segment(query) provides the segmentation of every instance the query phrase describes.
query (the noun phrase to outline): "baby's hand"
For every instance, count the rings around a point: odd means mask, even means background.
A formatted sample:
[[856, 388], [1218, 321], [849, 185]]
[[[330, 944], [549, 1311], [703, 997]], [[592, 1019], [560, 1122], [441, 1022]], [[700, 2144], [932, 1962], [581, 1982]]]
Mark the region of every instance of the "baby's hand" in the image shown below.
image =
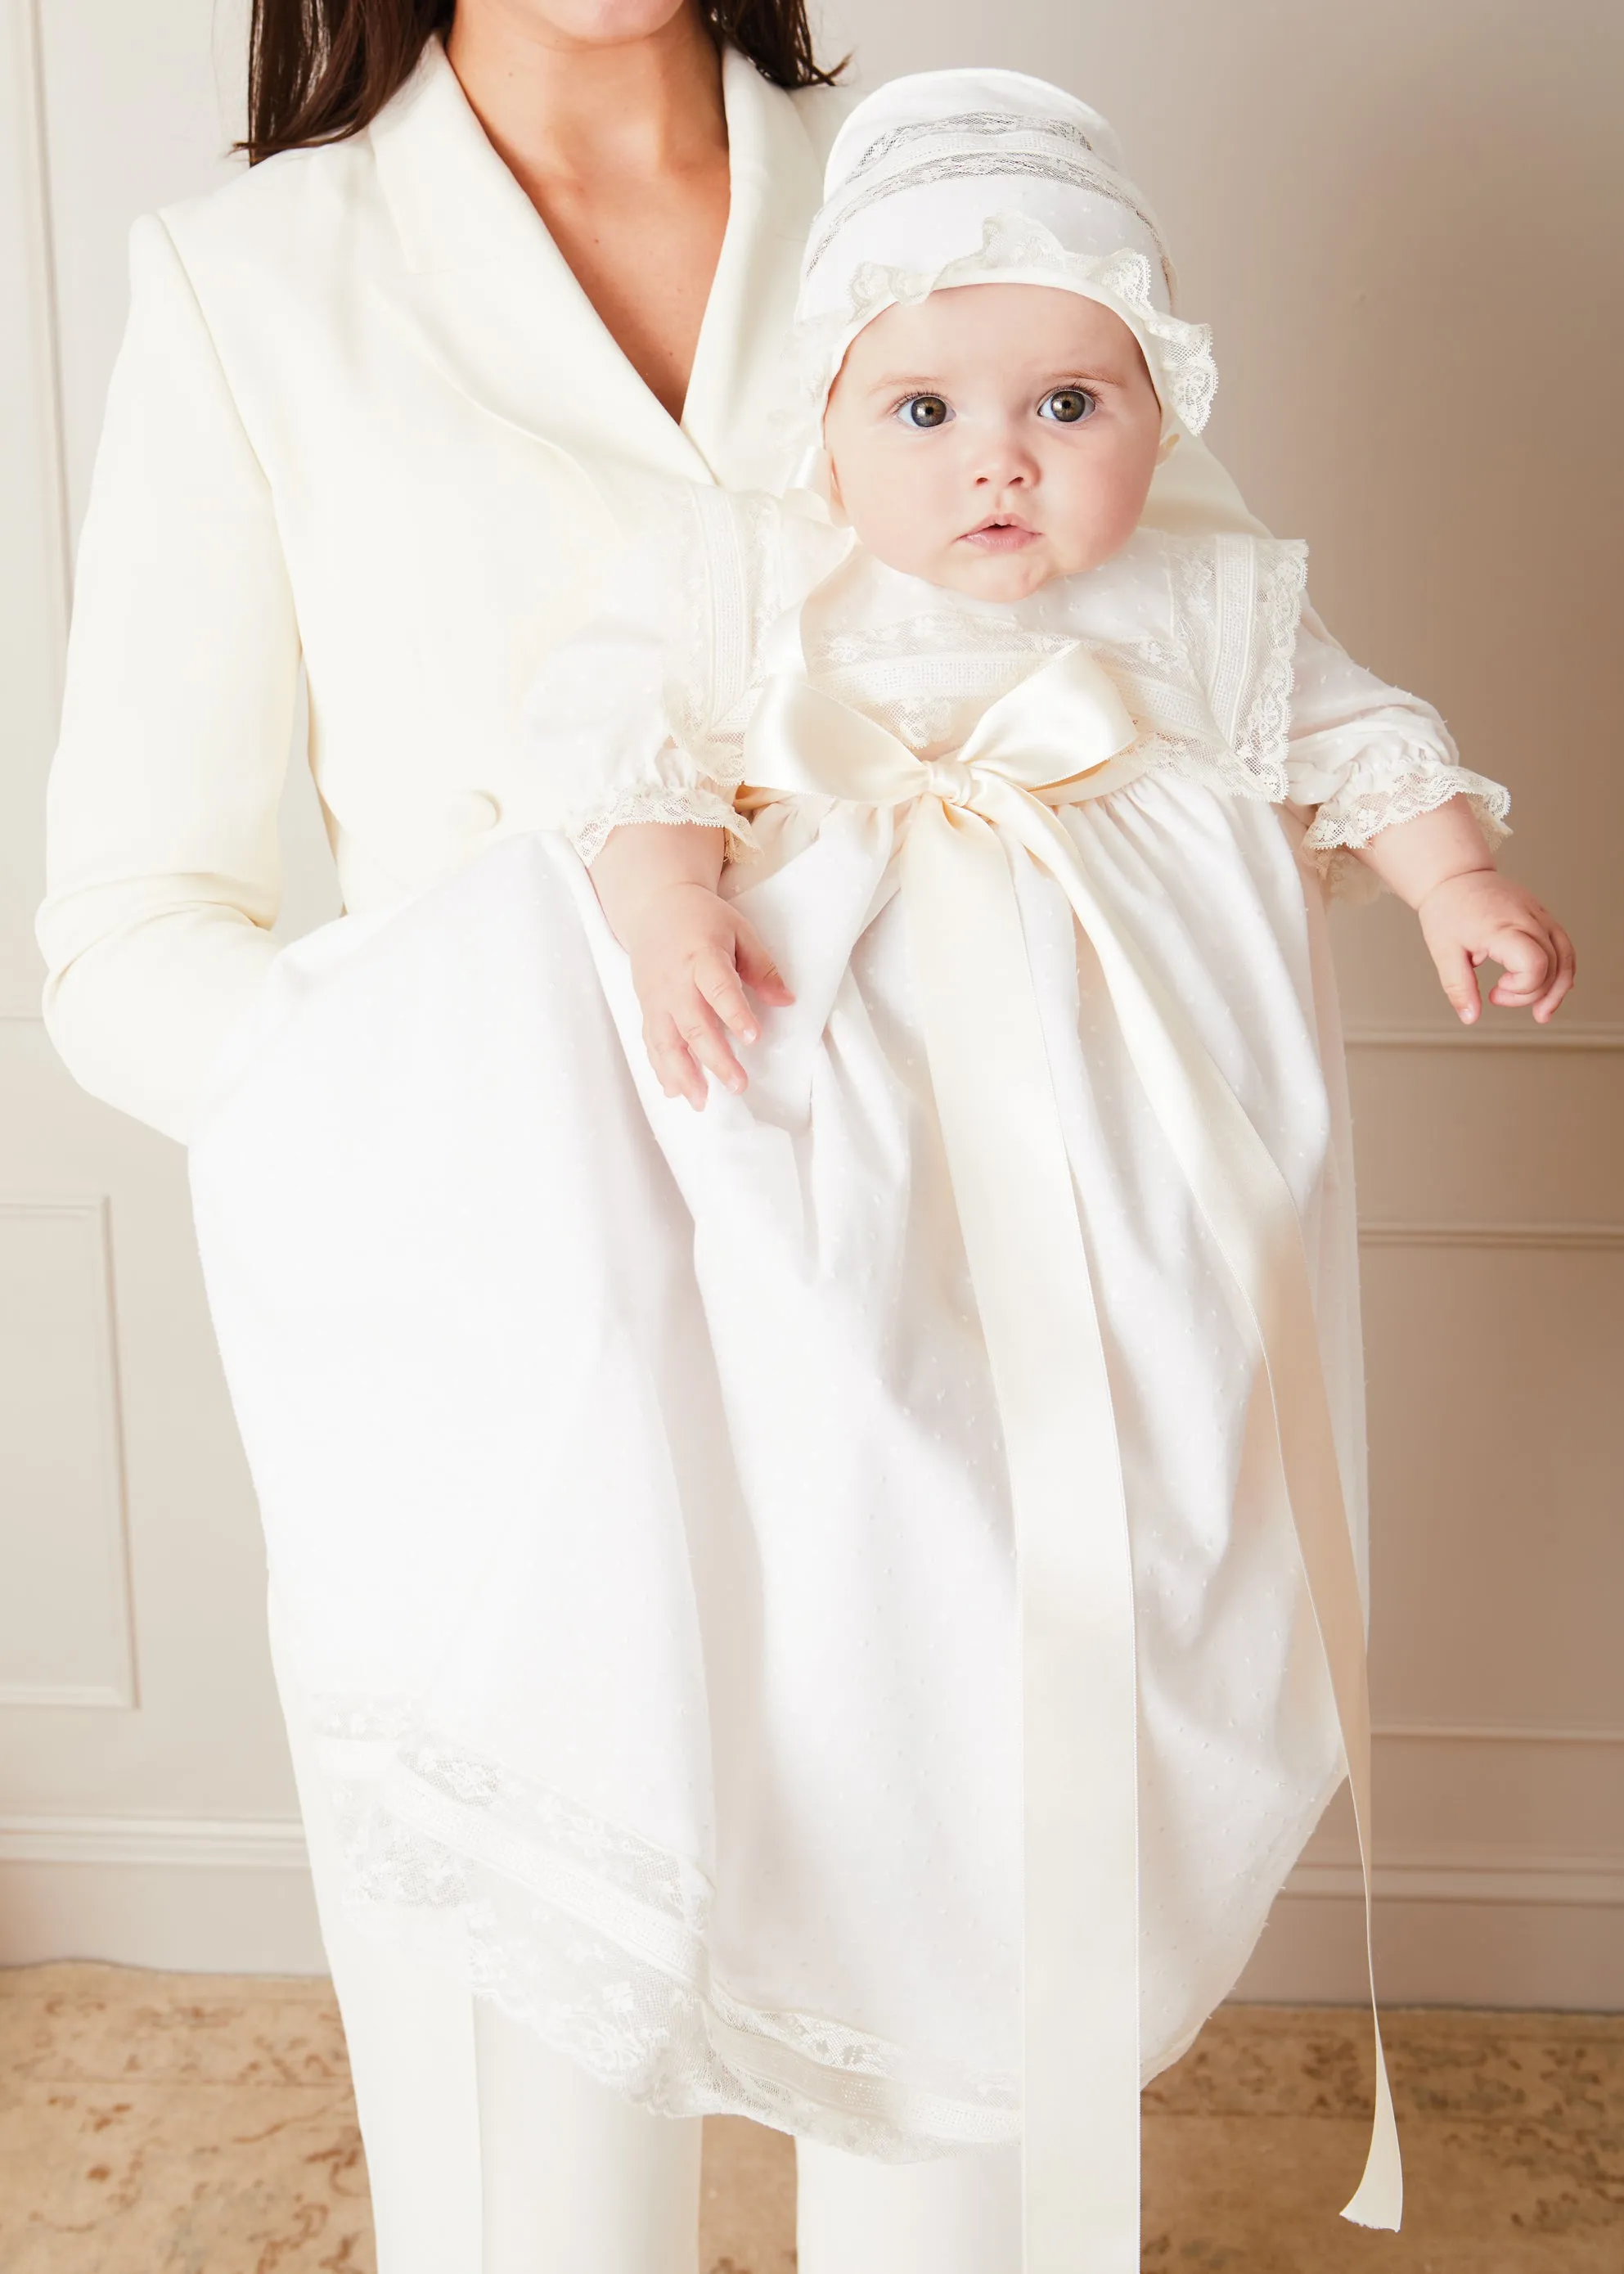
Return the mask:
[[743, 990], [748, 984], [766, 1005], [786, 1005], [794, 999], [749, 921], [707, 884], [684, 879], [664, 885], [649, 895], [620, 935], [630, 960], [632, 978], [643, 1014], [643, 1034], [651, 1065], [666, 1097], [684, 1096], [696, 1111], [703, 1109], [707, 1099], [706, 1068], [737, 1094], [748, 1082], [729, 1041], [730, 1034], [747, 1043], [756, 1039], [759, 1024]]
[[1565, 931], [1530, 892], [1488, 867], [1447, 877], [1427, 891], [1416, 905], [1421, 928], [1447, 998], [1465, 1024], [1475, 1023], [1482, 1013], [1477, 970], [1486, 960], [1500, 964], [1504, 973], [1490, 991], [1489, 1001], [1504, 1008], [1530, 1006], [1536, 1022], [1547, 1022], [1575, 982], [1575, 953]]

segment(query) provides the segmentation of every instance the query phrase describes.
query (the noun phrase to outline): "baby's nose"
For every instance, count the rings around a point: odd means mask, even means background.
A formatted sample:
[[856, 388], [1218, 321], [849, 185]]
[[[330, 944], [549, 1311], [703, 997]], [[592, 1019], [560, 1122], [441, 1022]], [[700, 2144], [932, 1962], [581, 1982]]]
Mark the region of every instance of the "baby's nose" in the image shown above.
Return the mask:
[[983, 436], [981, 458], [976, 478], [981, 486], [996, 488], [1026, 488], [1036, 478], [1036, 463], [1025, 438], [1013, 432], [1003, 431]]

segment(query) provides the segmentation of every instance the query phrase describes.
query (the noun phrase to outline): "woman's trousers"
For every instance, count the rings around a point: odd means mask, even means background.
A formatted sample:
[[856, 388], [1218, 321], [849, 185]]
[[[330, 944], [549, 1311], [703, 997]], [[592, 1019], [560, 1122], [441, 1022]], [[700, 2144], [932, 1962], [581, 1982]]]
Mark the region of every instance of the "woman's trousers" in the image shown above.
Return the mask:
[[[270, 1621], [273, 1657], [290, 1746], [323, 1939], [343, 2024], [371, 2188], [379, 2274], [698, 2274], [701, 2121], [650, 2115], [601, 2085], [455, 1979], [371, 1941], [342, 1908], [336, 1833], [315, 1761], [306, 1706], [279, 1642], [274, 1596]], [[798, 2141], [798, 2274], [1020, 2274], [1019, 2150], [981, 2149], [909, 2165], [881, 2163]]]

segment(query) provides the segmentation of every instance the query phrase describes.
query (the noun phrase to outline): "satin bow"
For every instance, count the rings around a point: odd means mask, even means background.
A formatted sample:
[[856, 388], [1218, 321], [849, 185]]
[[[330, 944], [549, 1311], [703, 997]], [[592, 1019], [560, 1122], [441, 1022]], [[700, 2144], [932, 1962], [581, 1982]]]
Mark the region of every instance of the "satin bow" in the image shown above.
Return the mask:
[[787, 670], [769, 679], [753, 718], [745, 749], [746, 781], [750, 789], [823, 795], [880, 806], [902, 806], [921, 798], [967, 809], [992, 822], [1010, 817], [1012, 799], [1026, 798], [1053, 804], [1099, 794], [1095, 777], [1114, 759], [1113, 787], [1144, 768], [1133, 751], [1138, 732], [1112, 680], [1086, 650], [1072, 645], [1047, 662], [986, 710], [973, 734], [956, 753], [923, 761], [883, 727]]
[[[1139, 2274], [1139, 1964], [1136, 1660], [1128, 1517], [1105, 1351], [1010, 862], [1024, 850], [1058, 883], [1098, 958], [1138, 1075], [1229, 1269], [1235, 1308], [1261, 1363], [1274, 1412], [1274, 1487], [1291, 1510], [1332, 1680], [1360, 1838], [1373, 2010], [1369, 1827], [1369, 1722], [1362, 1608], [1319, 1353], [1307, 1262], [1290, 1188], [1202, 1043], [1093, 883], [1055, 808], [1117, 790], [1146, 768], [1132, 720], [1106, 671], [1079, 646], [1064, 650], [989, 706], [959, 752], [924, 762], [878, 723], [808, 684], [791, 618], [746, 739], [744, 772], [752, 806], [803, 794], [910, 810], [898, 852], [898, 880], [929, 1065], [1005, 1441], [1016, 1533], [1021, 1630], [1024, 1811], [1023, 2164], [1025, 2274]], [[1396, 2130], [1378, 2028], [1376, 2118], [1364, 2179], [1343, 2215], [1365, 2225], [1398, 2226], [1402, 2191]]]

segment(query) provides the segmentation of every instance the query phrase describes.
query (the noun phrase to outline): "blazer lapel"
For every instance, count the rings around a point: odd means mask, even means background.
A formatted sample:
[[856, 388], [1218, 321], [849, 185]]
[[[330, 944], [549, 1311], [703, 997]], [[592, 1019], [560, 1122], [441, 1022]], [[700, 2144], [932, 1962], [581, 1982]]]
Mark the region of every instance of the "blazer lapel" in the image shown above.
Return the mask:
[[436, 38], [430, 40], [416, 73], [368, 130], [380, 189], [398, 245], [398, 262], [380, 280], [394, 312], [443, 379], [490, 414], [584, 461], [608, 460], [692, 481], [771, 486], [793, 452], [778, 431], [788, 397], [781, 373], [801, 252], [819, 188], [817, 162], [793, 103], [733, 49], [724, 57], [724, 92], [730, 141], [730, 214], [680, 425], [658, 403], [605, 328], [529, 199], [486, 139]]
[[703, 459], [641, 380], [602, 323], [524, 192], [489, 143], [436, 39], [430, 39], [417, 72], [369, 129], [380, 187], [399, 245], [400, 267], [385, 283], [386, 295], [421, 351], [447, 381], [484, 410], [538, 438], [583, 458], [612, 457], [688, 479], [710, 478]]
[[731, 48], [724, 56], [724, 91], [729, 136], [731, 194], [728, 227], [701, 329], [681, 425], [720, 484], [737, 488], [779, 488], [806, 444], [794, 427], [797, 394], [787, 353], [802, 252], [821, 193], [821, 168], [798, 109], [788, 94], [764, 79], [741, 54]]

